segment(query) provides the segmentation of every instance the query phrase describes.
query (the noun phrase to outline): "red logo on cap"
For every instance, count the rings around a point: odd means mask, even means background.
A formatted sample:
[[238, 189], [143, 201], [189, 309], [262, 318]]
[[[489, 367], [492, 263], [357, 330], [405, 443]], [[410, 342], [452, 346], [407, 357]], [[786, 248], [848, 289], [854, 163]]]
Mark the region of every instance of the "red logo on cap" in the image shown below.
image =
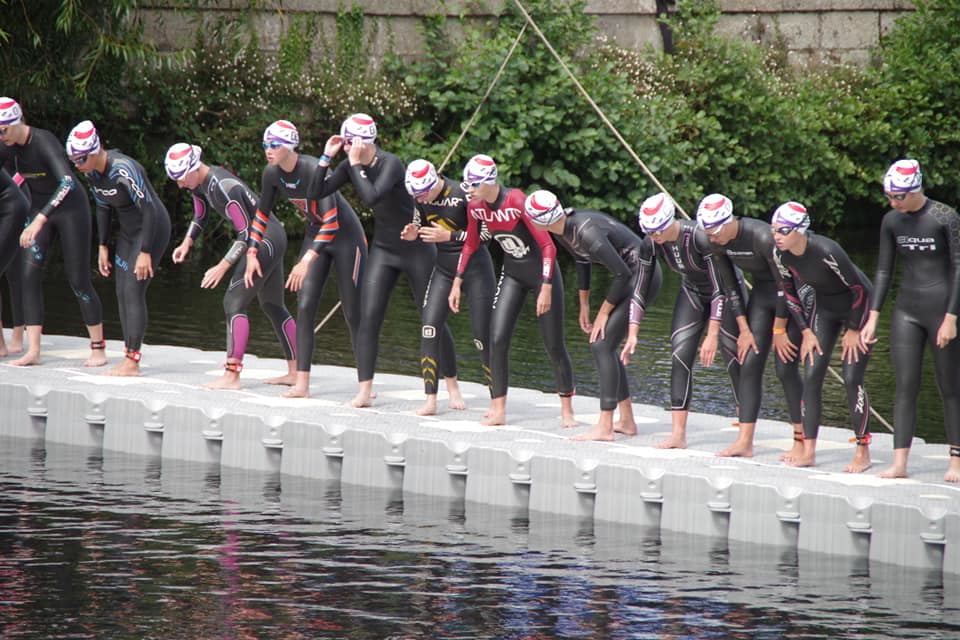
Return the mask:
[[707, 202], [703, 205], [705, 209], [712, 211], [716, 210], [723, 206], [725, 202], [725, 198], [721, 196], [718, 199], [712, 202]]
[[646, 215], [654, 215], [659, 212], [663, 205], [665, 201], [664, 197], [660, 197], [657, 203], [653, 206], [643, 209], [642, 212]]
[[418, 179], [427, 176], [430, 171], [430, 164], [424, 163], [422, 169], [411, 169], [411, 175]]

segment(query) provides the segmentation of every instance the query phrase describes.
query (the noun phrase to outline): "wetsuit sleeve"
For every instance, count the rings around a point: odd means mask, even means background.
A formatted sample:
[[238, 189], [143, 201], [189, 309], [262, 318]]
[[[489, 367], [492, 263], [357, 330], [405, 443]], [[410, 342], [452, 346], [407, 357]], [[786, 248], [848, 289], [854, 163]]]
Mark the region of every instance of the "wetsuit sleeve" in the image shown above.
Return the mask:
[[[792, 273], [782, 262], [780, 252], [774, 248], [772, 254], [774, 262], [777, 266], [776, 275], [776, 279], [781, 293], [781, 297], [785, 306], [801, 331], [809, 328], [805, 318], [802, 303]], [[777, 302], [779, 307], [780, 301]]]
[[105, 201], [101, 200], [98, 196], [94, 195], [96, 210], [97, 225], [98, 241], [100, 245], [107, 245], [109, 242], [111, 230], [112, 209]]
[[[766, 260], [769, 269], [775, 281], [779, 284], [780, 274], [780, 267], [782, 266], [776, 258], [776, 248], [771, 242], [771, 246], [762, 250], [762, 254], [766, 256]], [[786, 304], [783, 288], [778, 286], [778, 294], [775, 309], [775, 317], [784, 319], [789, 317], [790, 313]]]
[[646, 309], [651, 297], [651, 289], [655, 280], [657, 266], [655, 250], [652, 241], [648, 238], [643, 238], [645, 252], [641, 257], [631, 296], [628, 312], [628, 324], [640, 324], [644, 318]]
[[352, 182], [360, 198], [367, 206], [372, 207], [378, 203], [382, 198], [398, 184], [402, 184], [404, 177], [404, 168], [399, 159], [391, 155], [381, 156], [384, 166], [373, 181], [369, 177], [369, 173], [363, 165], [348, 165]]
[[307, 197], [313, 199], [319, 199], [331, 195], [347, 184], [351, 181], [350, 166], [348, 161], [343, 161], [334, 169], [330, 166], [323, 166], [318, 164], [316, 170], [312, 172], [309, 191]]
[[312, 243], [310, 249], [317, 252], [321, 251], [324, 245], [330, 244], [335, 240], [339, 227], [338, 213], [339, 211], [339, 198], [341, 197], [338, 192], [335, 196], [327, 196], [318, 201], [318, 215], [321, 221], [319, 230], [315, 235]]
[[882, 220], [880, 231], [878, 259], [874, 280], [874, 297], [870, 309], [879, 311], [882, 307], [890, 288], [892, 275], [895, 268], [895, 239], [890, 227], [890, 211]]
[[869, 282], [865, 282], [865, 277], [862, 273], [853, 263], [844, 251], [839, 246], [837, 251], [828, 254], [828, 258], [836, 267], [838, 276], [846, 282], [852, 297], [851, 306], [847, 316], [846, 327], [858, 331], [862, 326], [869, 308], [869, 297], [871, 286]]
[[960, 216], [953, 210], [948, 211], [948, 218], [944, 229], [947, 239], [949, 249], [951, 268], [951, 294], [948, 300], [947, 313], [960, 314]]
[[707, 254], [708, 261], [716, 275], [717, 281], [725, 299], [735, 317], [745, 316], [745, 302], [741, 295], [741, 281], [739, 277], [739, 273], [726, 253], [721, 249], [720, 251], [714, 250]]
[[[549, 232], [535, 224], [525, 215], [521, 215], [522, 224], [526, 226], [535, 241], [540, 246], [542, 263], [541, 274], [542, 284], [552, 284], [553, 276], [556, 265], [556, 247]], [[510, 192], [505, 200], [504, 205], [515, 207], [519, 211], [523, 211], [525, 204], [525, 196], [521, 190], [515, 189]]]
[[584, 258], [577, 253], [569, 242], [562, 236], [555, 236], [556, 243], [563, 247], [575, 261], [575, 268], [577, 276], [578, 290], [583, 291], [589, 291], [591, 286], [592, 264], [590, 260]]
[[477, 249], [480, 243], [479, 222], [472, 212], [474, 206], [472, 203], [468, 205], [466, 225], [467, 225], [467, 234], [459, 256], [456, 273], [456, 276], [462, 278], [466, 270], [472, 255]]
[[47, 162], [47, 170], [50, 175], [60, 177], [59, 183], [48, 201], [37, 211], [37, 215], [43, 215], [48, 218], [52, 216], [67, 197], [76, 187], [76, 181], [68, 164], [62, 147], [57, 139], [52, 135], [38, 135], [34, 144], [40, 145], [40, 153]]
[[267, 228], [270, 214], [275, 203], [277, 191], [277, 185], [272, 166], [267, 166], [262, 174], [260, 194], [255, 213], [251, 223], [251, 227], [248, 239], [248, 246], [252, 248], [259, 247]]
[[[619, 253], [605, 236], [594, 238], [589, 247], [589, 253], [597, 263], [601, 264], [609, 270], [613, 277], [606, 294], [605, 300], [613, 305], [617, 305], [631, 295], [631, 286], [633, 278], [633, 273], [631, 269], [623, 260]], [[589, 289], [589, 278], [585, 287]]]
[[118, 186], [122, 186], [127, 193], [131, 202], [141, 215], [142, 224], [140, 233], [143, 247], [149, 247], [153, 245], [155, 230], [156, 207], [150, 198], [150, 193], [147, 182], [147, 177], [136, 163], [125, 158], [116, 161], [110, 171], [110, 175], [115, 181]]
[[187, 231], [187, 237], [194, 241], [199, 237], [206, 226], [207, 220], [208, 205], [205, 199], [195, 194], [191, 194], [194, 214]]
[[[256, 210], [251, 216], [251, 208], [254, 208], [256, 203], [251, 201], [253, 195], [245, 188], [235, 184], [229, 191], [224, 213], [237, 232], [237, 236], [222, 259], [230, 265], [235, 265], [242, 256], [249, 240], [251, 227], [256, 215]], [[206, 215], [201, 219], [200, 224], [205, 225], [208, 219]], [[238, 225], [242, 221], [243, 226], [238, 228]]]

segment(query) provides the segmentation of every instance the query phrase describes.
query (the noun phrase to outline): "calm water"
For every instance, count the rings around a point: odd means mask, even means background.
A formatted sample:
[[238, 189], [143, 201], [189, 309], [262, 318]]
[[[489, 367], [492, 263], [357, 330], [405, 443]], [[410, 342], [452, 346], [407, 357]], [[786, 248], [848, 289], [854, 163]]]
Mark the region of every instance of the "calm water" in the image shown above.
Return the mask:
[[664, 537], [597, 523], [494, 510], [461, 501], [442, 501], [294, 478], [108, 453], [7, 437], [0, 440], [0, 637], [7, 639], [60, 638], [257, 638], [471, 639], [640, 638], [752, 639], [757, 638], [955, 638], [960, 636], [960, 580], [898, 569], [869, 568], [852, 561], [755, 547], [745, 548], [698, 538]]
[[[225, 349], [222, 306], [223, 284], [215, 292], [199, 288], [203, 273], [214, 259], [175, 266], [167, 256], [149, 292], [150, 322], [146, 342], [180, 345], [221, 351]], [[667, 271], [663, 290], [641, 327], [641, 341], [629, 371], [633, 378], [632, 393], [636, 401], [668, 408], [670, 371], [669, 326], [679, 278]], [[393, 295], [393, 299], [382, 336], [378, 371], [419, 376], [419, 319], [403, 279]], [[511, 385], [546, 390], [554, 389], [552, 372], [539, 336], [531, 297], [512, 344]], [[577, 325], [576, 277], [565, 253], [560, 252], [566, 286], [567, 343], [574, 365], [579, 394], [597, 396], [598, 380], [586, 338]], [[75, 301], [55, 261], [46, 279], [47, 320], [45, 329], [51, 333], [83, 333]], [[692, 410], [735, 416], [729, 381], [718, 365], [709, 370], [696, 364]], [[892, 424], [893, 375], [887, 342], [879, 342], [868, 370], [867, 388], [876, 411]], [[346, 325], [339, 310], [318, 333], [314, 362], [354, 366]], [[928, 357], [923, 376], [917, 435], [931, 442], [945, 442], [941, 406]], [[450, 322], [457, 341], [461, 378], [480, 382], [480, 364], [471, 340], [468, 315], [464, 312]], [[266, 357], [282, 357], [269, 323], [254, 305], [250, 314], [252, 330], [249, 352]], [[848, 426], [845, 395], [841, 384], [828, 375], [825, 385], [824, 424]], [[781, 387], [768, 361], [761, 417], [788, 420]], [[121, 339], [113, 283], [96, 275], [94, 281], [104, 300], [107, 338]], [[608, 275], [601, 269], [594, 269], [594, 314], [608, 283]], [[331, 280], [326, 289], [317, 322], [337, 303], [336, 286]], [[855, 260], [868, 274], [874, 271], [875, 255], [855, 255]], [[891, 304], [887, 305], [881, 326], [881, 338], [885, 338]], [[839, 347], [834, 355], [834, 370], [840, 371]], [[875, 420], [872, 429], [879, 433], [888, 430]], [[288, 294], [288, 308], [295, 310], [295, 297]]]

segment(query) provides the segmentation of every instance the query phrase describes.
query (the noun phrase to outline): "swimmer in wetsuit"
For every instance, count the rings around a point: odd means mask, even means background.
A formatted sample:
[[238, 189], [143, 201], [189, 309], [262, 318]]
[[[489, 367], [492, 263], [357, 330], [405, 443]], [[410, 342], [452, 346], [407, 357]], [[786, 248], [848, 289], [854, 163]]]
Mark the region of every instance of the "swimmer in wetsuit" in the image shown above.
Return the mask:
[[536, 293], [536, 313], [545, 348], [553, 366], [557, 391], [561, 401], [561, 423], [564, 428], [576, 426], [572, 403], [575, 387], [571, 360], [564, 343], [563, 324], [564, 309], [562, 275], [556, 268], [556, 248], [548, 232], [534, 225], [524, 213], [526, 197], [520, 189], [503, 187], [498, 182], [497, 166], [490, 156], [479, 154], [470, 159], [464, 169], [464, 181], [469, 199], [467, 236], [463, 246], [449, 296], [450, 308], [459, 313], [462, 283], [473, 255], [480, 246], [482, 223], [504, 251], [501, 274], [491, 316], [490, 339], [490, 364], [493, 389], [490, 408], [482, 423], [488, 425], [506, 425], [506, 399], [509, 383], [509, 347], [527, 293]]
[[[790, 322], [784, 298], [779, 292], [776, 279], [777, 267], [773, 255], [775, 244], [768, 224], [756, 219], [735, 217], [731, 200], [722, 194], [711, 194], [701, 200], [697, 213], [697, 222], [704, 231], [712, 247], [715, 264], [728, 305], [738, 324], [737, 352], [740, 364], [739, 417], [739, 434], [736, 441], [717, 455], [752, 457], [754, 434], [761, 403], [764, 367], [772, 345], [776, 351], [776, 373], [782, 384], [794, 432], [794, 447], [780, 459], [791, 459], [802, 452], [803, 435], [801, 414], [802, 384], [796, 351], [802, 337], [796, 322]], [[740, 282], [728, 267], [731, 263], [743, 272], [751, 274], [753, 287], [747, 300], [743, 300]]]
[[246, 263], [245, 251], [252, 223], [256, 211], [257, 195], [243, 182], [223, 167], [210, 167], [202, 161], [200, 147], [184, 143], [178, 143], [170, 147], [165, 157], [166, 175], [192, 194], [194, 217], [181, 244], [172, 251], [173, 262], [178, 264], [184, 261], [194, 243], [208, 223], [211, 211], [218, 213], [232, 225], [237, 235], [223, 259], [206, 271], [201, 282], [201, 288], [216, 288], [231, 267], [233, 271], [223, 301], [226, 318], [227, 346], [225, 370], [222, 379], [203, 386], [212, 389], [241, 389], [240, 377], [250, 329], [247, 309], [255, 296], [261, 308], [271, 321], [288, 365], [287, 377], [264, 381], [272, 385], [296, 374], [296, 324], [284, 305], [283, 257], [288, 243], [284, 227], [277, 218], [270, 214], [258, 257], [260, 266], [266, 276], [255, 281], [253, 288], [243, 286]]
[[103, 149], [97, 132], [91, 121], [82, 121], [71, 130], [66, 142], [66, 152], [76, 167], [85, 174], [93, 190], [96, 203], [99, 241], [98, 264], [100, 273], [107, 278], [111, 272], [109, 244], [111, 233], [111, 219], [115, 213], [120, 227], [115, 248], [114, 262], [117, 268], [115, 278], [121, 326], [125, 345], [125, 358], [106, 374], [116, 376], [136, 376], [140, 374], [141, 347], [148, 321], [146, 292], [170, 240], [171, 224], [168, 212], [158, 197], [143, 168], [138, 162], [116, 150]]
[[[579, 321], [582, 330], [590, 336], [590, 345], [599, 374], [601, 411], [598, 423], [586, 432], [571, 438], [575, 440], [596, 440], [613, 441], [615, 431], [632, 437], [637, 432], [625, 366], [618, 356], [619, 349], [627, 335], [628, 325], [640, 325], [647, 307], [657, 297], [662, 281], [662, 275], [657, 264], [654, 245], [649, 238], [641, 238], [620, 222], [607, 214], [592, 210], [564, 209], [554, 194], [548, 191], [536, 191], [525, 199], [525, 213], [533, 222], [551, 232], [555, 240], [576, 259], [580, 308]], [[593, 263], [604, 265], [614, 276], [595, 318], [590, 320], [590, 282]], [[619, 407], [620, 419], [614, 423], [614, 411]]]
[[[450, 312], [448, 298], [461, 250], [467, 234], [467, 196], [462, 183], [437, 174], [434, 164], [419, 158], [408, 165], [405, 175], [405, 186], [415, 201], [415, 220], [405, 227], [401, 235], [406, 241], [420, 239], [427, 243], [436, 243], [437, 259], [427, 288], [422, 311], [421, 364], [426, 398], [424, 405], [417, 411], [417, 415], [435, 415], [437, 403], [437, 371], [440, 354], [440, 335], [436, 328], [445, 326]], [[484, 243], [475, 253], [465, 275], [464, 289], [468, 298], [472, 332], [475, 346], [479, 350], [484, 377], [491, 391], [489, 352], [489, 335], [490, 317], [495, 289], [495, 281], [492, 262], [489, 252]], [[462, 399], [456, 405], [451, 395], [450, 409], [466, 409]], [[457, 381], [446, 380], [448, 389]]]
[[874, 281], [875, 293], [867, 322], [860, 335], [867, 344], [875, 342], [878, 317], [891, 285], [897, 260], [902, 264], [902, 275], [891, 320], [890, 349], [895, 374], [894, 433], [893, 465], [880, 473], [880, 477], [897, 478], [907, 477], [907, 461], [916, 426], [918, 397], [920, 386], [923, 354], [926, 346], [932, 350], [936, 383], [943, 403], [945, 429], [949, 450], [950, 460], [944, 481], [960, 483], [960, 343], [957, 339], [957, 316], [960, 305], [960, 217], [954, 209], [923, 195], [921, 166], [915, 159], [898, 160], [888, 170], [883, 180], [884, 192], [892, 209], [886, 213], [881, 223], [878, 265]]
[[[699, 351], [701, 364], [709, 367], [715, 359], [718, 346], [731, 382], [735, 402], [739, 407], [740, 367], [737, 357], [737, 322], [730, 310], [724, 303], [724, 296], [710, 246], [705, 234], [692, 220], [675, 220], [675, 205], [667, 194], [661, 193], [644, 200], [638, 212], [639, 225], [656, 245], [658, 254], [667, 266], [682, 277], [674, 308], [671, 327], [672, 366], [671, 371], [671, 435], [657, 444], [657, 448], [686, 448], [686, 426], [693, 385], [693, 366], [701, 336], [706, 326], [707, 332]], [[730, 269], [736, 276], [739, 289], [745, 293], [742, 277], [731, 265]]]
[[29, 186], [31, 207], [27, 225], [22, 231], [18, 242], [22, 248], [18, 266], [22, 275], [22, 301], [27, 340], [27, 352], [9, 364], [24, 366], [39, 364], [41, 355], [41, 341], [44, 310], [42, 275], [55, 240], [59, 240], [67, 279], [80, 307], [81, 315], [90, 339], [90, 354], [83, 365], [90, 367], [102, 366], [106, 363], [101, 301], [92, 283], [90, 253], [92, 233], [92, 218], [86, 192], [72, 171], [60, 142], [52, 133], [23, 123], [19, 104], [8, 98], [0, 98], [0, 127], [4, 144], [0, 149], [0, 162], [12, 175], [20, 174]]
[[273, 206], [281, 197], [290, 200], [305, 219], [306, 227], [298, 262], [291, 270], [286, 286], [297, 293], [298, 305], [296, 328], [296, 374], [292, 377], [276, 379], [276, 383], [293, 385], [282, 396], [294, 398], [310, 397], [310, 373], [315, 342], [314, 323], [324, 286], [332, 266], [336, 270], [338, 290], [354, 353], [358, 353], [358, 337], [361, 314], [361, 283], [367, 260], [367, 243], [358, 218], [346, 200], [336, 190], [322, 197], [316, 194], [317, 158], [296, 152], [300, 138], [296, 127], [287, 120], [279, 120], [266, 127], [262, 143], [267, 163], [262, 175], [261, 192], [249, 238], [244, 279], [248, 288], [255, 286], [256, 277], [263, 278], [266, 272], [260, 262], [260, 251], [271, 252], [264, 246], [270, 233]]
[[[373, 380], [379, 348], [380, 335], [390, 298], [400, 274], [407, 276], [417, 308], [422, 309], [432, 271], [436, 262], [437, 248], [420, 240], [404, 241], [401, 236], [404, 228], [413, 217], [414, 203], [404, 184], [405, 167], [400, 159], [376, 145], [377, 130], [375, 121], [368, 115], [360, 113], [351, 116], [342, 123], [340, 134], [329, 138], [319, 162], [318, 187], [320, 195], [331, 193], [351, 182], [363, 202], [374, 212], [374, 231], [362, 287], [359, 338], [356, 344], [359, 390], [350, 403], [355, 407], [369, 407], [373, 397]], [[452, 404], [462, 404], [462, 397], [456, 383], [457, 373], [453, 337], [445, 323], [436, 329], [441, 333], [439, 372], [448, 381], [447, 390]], [[331, 171], [329, 165], [342, 149], [348, 158]]]
[[[29, 202], [17, 183], [4, 169], [0, 169], [0, 273], [6, 272], [12, 262], [20, 258], [19, 239], [29, 212]], [[0, 324], [0, 356], [7, 356], [7, 348], [2, 333], [2, 324]]]
[[[841, 340], [843, 377], [856, 444], [854, 458], [844, 469], [852, 474], [862, 472], [870, 467], [869, 401], [864, 385], [865, 372], [872, 347], [862, 340], [861, 329], [867, 319], [871, 301], [872, 286], [869, 280], [852, 262], [844, 250], [832, 239], [809, 232], [810, 217], [805, 207], [797, 202], [786, 202], [776, 209], [770, 222], [776, 246], [774, 257], [778, 264], [777, 279], [789, 311], [803, 333], [799, 356], [804, 365], [802, 417], [804, 436], [802, 454], [785, 461], [790, 466], [806, 467], [815, 465], [816, 444], [822, 412], [822, 388], [832, 352], [841, 331], [846, 327]], [[813, 305], [805, 305], [798, 291], [804, 283], [814, 289]]]

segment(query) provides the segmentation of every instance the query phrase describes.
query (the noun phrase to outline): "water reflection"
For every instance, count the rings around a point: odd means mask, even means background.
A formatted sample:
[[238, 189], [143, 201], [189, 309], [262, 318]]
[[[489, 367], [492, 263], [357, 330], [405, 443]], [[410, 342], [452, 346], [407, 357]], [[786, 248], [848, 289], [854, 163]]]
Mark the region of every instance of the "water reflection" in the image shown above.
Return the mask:
[[[179, 267], [161, 268], [149, 291], [150, 319], [146, 342], [180, 345], [218, 351], [225, 350], [222, 287], [213, 292], [199, 289], [205, 266], [197, 262]], [[629, 368], [635, 401], [665, 408], [670, 406], [670, 332], [671, 312], [679, 281], [674, 273], [666, 269], [663, 290], [645, 319], [633, 363]], [[420, 321], [405, 285], [397, 288], [382, 332], [378, 371], [419, 376]], [[539, 336], [531, 297], [511, 346], [511, 385], [548, 391], [553, 388], [553, 374]], [[894, 379], [889, 353], [889, 316], [891, 304], [881, 316], [879, 341], [867, 372], [867, 386], [874, 408], [891, 422]], [[566, 300], [566, 336], [580, 394], [596, 397], [600, 388], [587, 340], [577, 324], [578, 301], [572, 284]], [[734, 416], [735, 410], [728, 379], [718, 364], [708, 370], [697, 364], [694, 374], [694, 394], [690, 410]], [[46, 332], [79, 335], [83, 330], [66, 280], [53, 264], [45, 282], [47, 300], [65, 300], [66, 304], [47, 304]], [[926, 358], [919, 402], [917, 436], [932, 442], [945, 442], [941, 404], [932, 373], [930, 358]], [[346, 324], [339, 312], [317, 334], [314, 362], [354, 367]], [[467, 312], [452, 316], [451, 326], [457, 339], [459, 374], [464, 380], [482, 381], [479, 356], [472, 343]], [[251, 337], [248, 352], [266, 357], [283, 357], [267, 320], [257, 309], [250, 309]], [[824, 386], [824, 425], [845, 426], [849, 424], [844, 387], [829, 376]], [[782, 389], [771, 365], [765, 373], [761, 418], [788, 421]], [[105, 330], [109, 339], [121, 337], [113, 284], [96, 275], [93, 280], [104, 303]], [[595, 268], [593, 287], [594, 312], [609, 284], [609, 274]], [[336, 287], [326, 287], [317, 322], [337, 303]], [[875, 256], [854, 254], [854, 260], [869, 274], [874, 270]], [[563, 254], [560, 262], [567, 283], [577, 282], [571, 263]], [[833, 369], [840, 371], [839, 351], [834, 352]], [[874, 421], [873, 432], [886, 432], [886, 428]], [[288, 294], [288, 307], [295, 309], [295, 298]]]
[[680, 535], [663, 536], [633, 527], [366, 488], [182, 462], [139, 457], [15, 439], [0, 439], [0, 635], [4, 638], [583, 638], [945, 638], [960, 635], [959, 579], [779, 549]]

